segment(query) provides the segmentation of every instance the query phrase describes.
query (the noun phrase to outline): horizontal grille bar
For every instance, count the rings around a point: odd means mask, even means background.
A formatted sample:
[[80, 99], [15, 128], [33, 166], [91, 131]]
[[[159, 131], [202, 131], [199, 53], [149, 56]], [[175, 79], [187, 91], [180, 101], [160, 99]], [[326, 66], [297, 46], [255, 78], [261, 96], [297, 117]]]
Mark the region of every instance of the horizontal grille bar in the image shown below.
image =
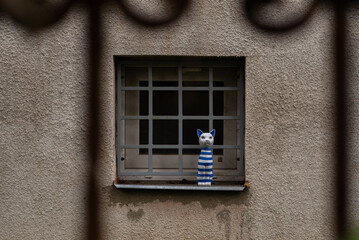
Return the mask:
[[[210, 87], [120, 87], [120, 91], [146, 91], [150, 90], [157, 91], [176, 91], [180, 90], [185, 91], [209, 91]], [[213, 91], [238, 91], [241, 89], [237, 87], [212, 87], [213, 89]]]
[[[186, 149], [199, 149], [203, 148], [199, 145], [120, 145], [119, 148], [122, 149], [130, 149], [149, 148], [168, 149], [179, 149], [177, 148]], [[214, 149], [240, 149], [240, 146], [234, 145], [214, 145], [210, 147]]]
[[179, 119], [190, 120], [211, 120], [209, 119], [218, 120], [240, 120], [240, 116], [179, 116], [181, 117], [177, 116], [121, 116], [121, 120], [144, 120], [148, 119], [161, 120], [166, 120], [171, 119], [175, 120]]
[[[124, 170], [126, 171], [122, 171], [121, 174], [123, 176], [195, 176], [197, 175], [197, 171], [184, 171], [180, 173], [181, 172], [175, 171], [157, 171], [159, 172], [154, 171], [152, 172], [136, 171]], [[225, 173], [224, 171], [221, 175], [221, 172], [216, 172], [215, 175], [218, 176], [239, 176], [239, 172], [237, 170], [233, 171], [227, 170]]]

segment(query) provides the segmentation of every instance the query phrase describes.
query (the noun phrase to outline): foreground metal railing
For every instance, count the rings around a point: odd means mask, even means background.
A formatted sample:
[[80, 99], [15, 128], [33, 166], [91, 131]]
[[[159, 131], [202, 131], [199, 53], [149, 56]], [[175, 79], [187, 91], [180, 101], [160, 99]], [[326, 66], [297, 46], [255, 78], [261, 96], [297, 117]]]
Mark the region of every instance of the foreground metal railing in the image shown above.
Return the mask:
[[257, 17], [258, 13], [262, 5], [278, 1], [254, 0], [247, 0], [245, 5], [247, 15], [251, 22], [259, 28], [271, 32], [281, 32], [293, 30], [308, 21], [314, 12], [319, 3], [323, 2], [334, 8], [335, 16], [335, 26], [333, 34], [335, 37], [334, 65], [335, 73], [334, 83], [335, 89], [335, 121], [336, 133], [335, 131], [336, 146], [334, 146], [336, 155], [335, 187], [336, 191], [335, 207], [336, 223], [336, 234], [338, 238], [342, 238], [348, 230], [347, 205], [347, 190], [348, 188], [346, 176], [348, 162], [347, 143], [348, 137], [347, 120], [348, 116], [347, 89], [348, 84], [346, 71], [347, 63], [346, 49], [347, 25], [345, 12], [350, 3], [355, 1], [345, 0], [333, 0], [325, 1], [313, 0], [303, 15], [295, 19], [288, 19], [282, 24], [268, 23]]
[[[89, 200], [87, 210], [89, 214], [87, 239], [100, 239], [100, 217], [98, 205], [98, 200], [96, 168], [99, 158], [100, 132], [99, 125], [99, 91], [101, 82], [99, 80], [99, 68], [101, 60], [102, 43], [100, 38], [102, 27], [100, 14], [104, 1], [96, 0], [81, 1], [71, 0], [64, 1], [60, 4], [52, 4], [45, 0], [20, 1], [6, 0], [0, 0], [0, 10], [7, 12], [19, 22], [31, 29], [37, 29], [49, 27], [63, 17], [75, 2], [84, 2], [89, 10], [89, 27], [90, 55], [89, 62], [90, 68], [89, 113], [90, 118], [88, 127], [89, 137], [88, 148], [90, 157], [90, 169], [88, 189], [88, 196]], [[336, 197], [335, 201], [336, 211], [335, 217], [337, 238], [341, 238], [346, 232], [348, 227], [347, 210], [347, 182], [345, 174], [347, 169], [348, 158], [347, 149], [348, 131], [347, 126], [348, 106], [346, 96], [348, 86], [346, 72], [347, 63], [346, 50], [346, 38], [347, 34], [346, 21], [346, 9], [354, 1], [346, 0], [313, 0], [303, 15], [275, 23], [266, 21], [259, 12], [265, 5], [284, 2], [279, 0], [244, 0], [245, 11], [249, 20], [260, 29], [269, 32], [280, 32], [291, 31], [308, 21], [319, 4], [326, 4], [334, 8], [335, 16], [335, 29], [333, 35], [335, 39], [335, 79], [336, 129], [335, 137], [336, 141], [336, 164], [335, 175]], [[168, 15], [158, 20], [148, 18], [135, 10], [130, 8], [126, 1], [116, 0], [121, 10], [136, 23], [149, 27], [158, 27], [176, 21], [190, 6], [190, 0], [168, 1]]]

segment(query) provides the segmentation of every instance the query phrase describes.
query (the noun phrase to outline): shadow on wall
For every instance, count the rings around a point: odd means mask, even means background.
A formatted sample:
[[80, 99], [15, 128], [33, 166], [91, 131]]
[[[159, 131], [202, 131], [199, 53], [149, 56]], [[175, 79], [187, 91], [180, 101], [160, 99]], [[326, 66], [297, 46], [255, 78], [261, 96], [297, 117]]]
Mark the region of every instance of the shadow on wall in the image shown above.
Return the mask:
[[135, 206], [139, 206], [143, 204], [152, 202], [157, 201], [163, 202], [170, 201], [181, 203], [185, 205], [194, 202], [199, 202], [202, 208], [207, 209], [212, 209], [220, 205], [228, 206], [231, 205], [247, 205], [249, 196], [249, 191], [239, 192], [231, 192], [197, 191], [186, 191], [142, 190], [122, 190], [118, 189], [111, 185], [102, 188], [102, 192], [108, 202], [108, 206], [113, 206], [117, 205], [122, 206], [131, 204]]

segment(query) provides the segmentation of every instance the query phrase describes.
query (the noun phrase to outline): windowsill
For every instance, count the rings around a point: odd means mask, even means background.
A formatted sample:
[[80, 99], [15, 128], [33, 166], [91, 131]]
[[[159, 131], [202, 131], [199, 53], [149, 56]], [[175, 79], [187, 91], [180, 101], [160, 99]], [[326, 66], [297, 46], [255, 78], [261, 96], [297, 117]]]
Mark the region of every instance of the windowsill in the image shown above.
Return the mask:
[[126, 183], [122, 182], [120, 183], [114, 183], [114, 186], [119, 189], [141, 189], [164, 190], [183, 190], [206, 191], [232, 191], [239, 192], [243, 191], [247, 188], [248, 184], [233, 184], [235, 183], [229, 184], [215, 184], [215, 183], [210, 186], [199, 186], [195, 183], [191, 184], [180, 184], [158, 183]]

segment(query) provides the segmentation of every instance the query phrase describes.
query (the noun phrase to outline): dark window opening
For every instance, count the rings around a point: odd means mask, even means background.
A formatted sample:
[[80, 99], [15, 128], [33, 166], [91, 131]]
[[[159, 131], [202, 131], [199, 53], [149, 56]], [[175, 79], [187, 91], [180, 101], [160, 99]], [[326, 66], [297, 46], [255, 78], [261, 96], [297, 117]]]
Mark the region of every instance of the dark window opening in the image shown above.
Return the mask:
[[[183, 91], [182, 100], [183, 98], [183, 116], [209, 116], [209, 91]], [[178, 91], [153, 91], [153, 116], [178, 116]], [[166, 145], [178, 144], [178, 120], [153, 120], [153, 144]], [[183, 120], [183, 145], [194, 145], [198, 144], [197, 129], [210, 132], [208, 120]], [[213, 91], [213, 111], [214, 115], [223, 116], [224, 102], [224, 95], [223, 91]], [[140, 129], [139, 134], [140, 144], [148, 144], [149, 133], [148, 128], [148, 120], [140, 120]], [[144, 116], [148, 115], [149, 104], [148, 101], [148, 91], [140, 91], [140, 116]], [[215, 145], [223, 145], [223, 120], [216, 120], [213, 125], [216, 130]], [[161, 87], [168, 86], [178, 86], [177, 82], [169, 81], [153, 81], [153, 86]], [[153, 154], [177, 154], [177, 149], [153, 149]], [[208, 81], [195, 82], [193, 81], [182, 82], [184, 86], [208, 86]], [[189, 154], [194, 155], [199, 154], [199, 149], [183, 149], [183, 154]], [[219, 155], [223, 155], [223, 149], [214, 149], [212, 154]], [[223, 86], [223, 82], [216, 81], [212, 84], [217, 87]], [[148, 154], [148, 149], [140, 149], [140, 154]], [[139, 86], [147, 86], [147, 82], [141, 81]]]

